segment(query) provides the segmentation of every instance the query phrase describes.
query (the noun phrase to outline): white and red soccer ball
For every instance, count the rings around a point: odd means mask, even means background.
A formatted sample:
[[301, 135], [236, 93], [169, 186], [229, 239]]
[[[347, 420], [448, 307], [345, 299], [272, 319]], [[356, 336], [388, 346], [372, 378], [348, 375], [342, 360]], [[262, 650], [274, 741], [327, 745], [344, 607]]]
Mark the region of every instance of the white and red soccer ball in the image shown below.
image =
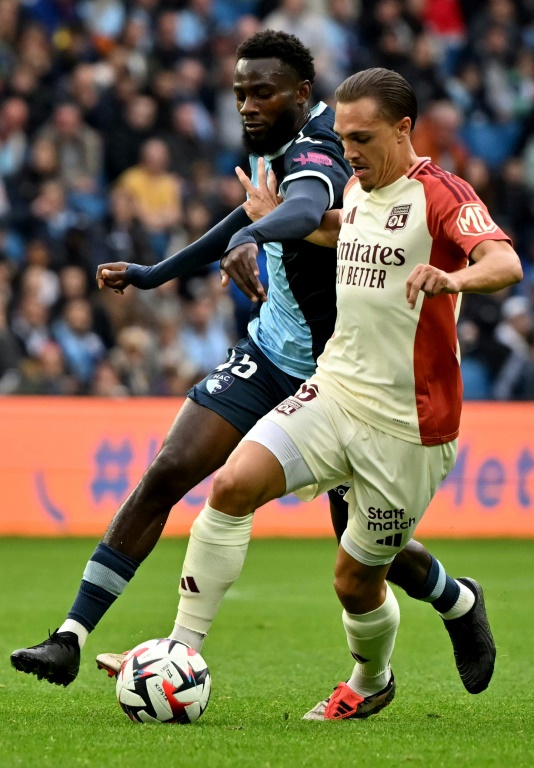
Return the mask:
[[209, 701], [211, 686], [211, 679], [208, 667], [200, 654], [185, 644], [168, 639], [153, 639], [140, 644], [130, 651], [123, 663], [117, 678], [116, 691], [118, 700], [123, 710], [133, 722], [153, 723], [157, 722], [187, 724], [195, 722], [204, 711]]

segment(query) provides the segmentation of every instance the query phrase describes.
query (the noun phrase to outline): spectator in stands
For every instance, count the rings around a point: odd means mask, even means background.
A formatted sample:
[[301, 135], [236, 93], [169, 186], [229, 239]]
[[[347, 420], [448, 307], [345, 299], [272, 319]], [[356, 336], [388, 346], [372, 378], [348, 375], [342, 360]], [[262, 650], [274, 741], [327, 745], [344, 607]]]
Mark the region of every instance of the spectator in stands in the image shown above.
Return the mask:
[[232, 342], [216, 312], [216, 307], [203, 280], [199, 279], [195, 286], [190, 280], [190, 296], [183, 302], [184, 316], [184, 321], [181, 333], [181, 343], [187, 357], [195, 366], [198, 378], [202, 378], [218, 364], [218, 360], [223, 359]]
[[174, 97], [176, 102], [188, 102], [195, 103], [198, 108], [197, 118], [199, 122], [198, 129], [206, 138], [212, 135], [212, 126], [206, 111], [213, 111], [214, 97], [213, 89], [208, 82], [207, 70], [201, 61], [187, 56], [177, 64]]
[[154, 43], [151, 55], [152, 65], [154, 68], [165, 69], [170, 69], [182, 58], [186, 56], [186, 52], [179, 47], [177, 40], [177, 15], [175, 11], [169, 10], [163, 10], [156, 19], [154, 37]]
[[132, 197], [138, 218], [148, 232], [152, 249], [158, 261], [164, 257], [171, 233], [178, 227], [182, 219], [181, 189], [179, 178], [168, 172], [169, 154], [166, 144], [159, 139], [151, 139], [144, 144], [141, 149], [139, 164], [124, 172], [117, 182], [118, 186], [128, 192]]
[[211, 42], [215, 32], [215, 24], [212, 14], [212, 0], [188, 0], [184, 9], [179, 12], [177, 20], [176, 36], [179, 47], [190, 55], [200, 59], [208, 66], [211, 62]]
[[164, 137], [170, 153], [170, 169], [175, 173], [187, 181], [192, 181], [194, 174], [194, 167], [200, 162], [213, 162], [215, 151], [213, 144], [213, 130], [208, 137], [202, 130], [204, 115], [199, 116], [199, 105], [187, 102], [178, 104], [173, 108], [171, 129], [170, 133]]
[[24, 357], [31, 357], [39, 354], [45, 343], [49, 341], [51, 337], [48, 325], [49, 313], [44, 303], [34, 294], [29, 293], [21, 296], [15, 308], [11, 321], [11, 327], [20, 344]]
[[90, 275], [90, 284], [87, 273], [81, 266], [69, 265], [62, 268], [59, 275], [60, 294], [58, 300], [52, 307], [52, 319], [60, 319], [67, 304], [76, 299], [80, 299], [89, 301], [92, 313], [92, 329], [103, 342], [105, 347], [109, 350], [114, 344], [114, 333], [110, 317], [104, 304], [102, 295], [91, 291], [93, 274]]
[[325, 95], [330, 95], [332, 91], [339, 83], [332, 80], [330, 49], [323, 30], [323, 20], [320, 15], [310, 9], [308, 0], [281, 0], [277, 9], [265, 17], [263, 21], [263, 29], [281, 30], [294, 35], [300, 39], [304, 45], [314, 52], [314, 61], [317, 79], [314, 88], [316, 98], [321, 98]]
[[58, 158], [56, 150], [52, 141], [43, 138], [34, 140], [27, 160], [19, 172], [5, 179], [6, 188], [11, 208], [8, 220], [9, 225], [23, 235], [27, 233], [32, 213], [32, 204], [39, 194], [45, 182], [57, 179], [59, 171]]
[[27, 147], [27, 137], [25, 131], [28, 119], [28, 108], [24, 100], [18, 97], [11, 97], [4, 101], [0, 109], [0, 176], [8, 176], [18, 173], [23, 165]]
[[416, 152], [419, 156], [430, 156], [435, 163], [445, 170], [463, 177], [469, 154], [460, 137], [460, 129], [462, 125], [462, 116], [460, 110], [450, 101], [440, 101], [431, 105], [426, 113], [418, 120], [413, 139], [413, 145]]
[[98, 397], [122, 398], [129, 396], [128, 389], [121, 382], [112, 364], [107, 360], [103, 360], [98, 363], [96, 368], [90, 388], [89, 394]]
[[94, 273], [99, 263], [105, 262], [124, 261], [145, 265], [152, 265], [155, 261], [155, 257], [151, 247], [148, 233], [137, 214], [136, 207], [132, 194], [124, 186], [116, 186], [110, 194], [109, 211], [100, 226], [92, 228], [92, 245]]
[[60, 181], [45, 181], [41, 186], [38, 194], [31, 205], [31, 216], [29, 228], [29, 233], [34, 238], [43, 240], [55, 249], [54, 258], [56, 264], [63, 264], [67, 259], [67, 240], [68, 232], [80, 223], [80, 216], [68, 207], [64, 188]]
[[18, 366], [22, 358], [22, 350], [18, 339], [13, 332], [8, 322], [7, 311], [7, 304], [0, 297], [0, 394], [4, 395], [12, 392], [17, 386], [19, 381], [19, 377], [17, 373]]
[[102, 99], [102, 92], [97, 81], [95, 66], [89, 63], [83, 62], [75, 67], [69, 78], [66, 95], [79, 107], [82, 123], [93, 129], [99, 131], [107, 129], [114, 117]]
[[487, 93], [487, 89], [480, 66], [475, 60], [469, 59], [460, 65], [455, 76], [449, 78], [444, 85], [449, 97], [463, 114], [466, 120], [474, 122], [487, 122], [494, 119], [495, 113]]
[[44, 126], [40, 133], [41, 137], [50, 140], [55, 146], [58, 156], [60, 178], [73, 203], [79, 210], [92, 218], [99, 218], [104, 211], [100, 191], [103, 167], [103, 153], [102, 140], [98, 133], [83, 122], [80, 107], [74, 103], [62, 103], [55, 108], [51, 122]]
[[[30, 137], [43, 125], [50, 115], [50, 105], [52, 101], [52, 92], [49, 82], [41, 81], [35, 71], [29, 64], [18, 61], [15, 65], [12, 76], [6, 87], [6, 94], [23, 99], [28, 109], [27, 133]], [[4, 23], [4, 17], [1, 22]]]
[[101, 339], [92, 330], [93, 321], [91, 307], [87, 300], [79, 298], [69, 300], [64, 306], [61, 318], [53, 323], [52, 328], [53, 337], [60, 346], [69, 370], [78, 383], [78, 391], [81, 393], [85, 392], [91, 381], [97, 364], [104, 356], [105, 348]]
[[53, 341], [47, 341], [36, 355], [23, 361], [19, 368], [15, 393], [29, 395], [52, 395], [61, 396], [78, 394], [79, 388], [74, 377], [67, 373], [65, 359], [60, 346]]
[[498, 374], [494, 383], [493, 393], [496, 400], [516, 400], [531, 399], [534, 395], [534, 363], [532, 349], [532, 338], [534, 327], [534, 321], [531, 304], [525, 296], [512, 296], [504, 301], [502, 305], [502, 320], [498, 325], [495, 331], [495, 339], [509, 349], [509, 354]]
[[[123, 173], [137, 163], [142, 146], [154, 133], [156, 126], [157, 108], [154, 99], [146, 95], [134, 94], [125, 104], [123, 112], [116, 125], [110, 127], [107, 136], [105, 156], [105, 163], [106, 175], [108, 182], [113, 182]], [[131, 80], [126, 80], [127, 84], [131, 84]]]
[[131, 395], [146, 396], [151, 394], [153, 382], [157, 372], [157, 367], [154, 340], [150, 332], [145, 328], [138, 326], [131, 326], [122, 329], [119, 333], [117, 339], [117, 346], [110, 352], [110, 361], [121, 383]]

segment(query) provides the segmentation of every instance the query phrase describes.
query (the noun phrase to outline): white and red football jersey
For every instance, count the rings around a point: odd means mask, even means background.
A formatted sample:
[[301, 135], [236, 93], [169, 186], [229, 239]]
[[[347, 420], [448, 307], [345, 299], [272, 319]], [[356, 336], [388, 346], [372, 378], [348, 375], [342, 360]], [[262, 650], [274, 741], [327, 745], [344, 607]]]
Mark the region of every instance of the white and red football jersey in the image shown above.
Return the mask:
[[405, 292], [407, 278], [417, 264], [431, 264], [449, 273], [467, 267], [469, 254], [483, 240], [510, 240], [490, 217], [486, 207], [467, 183], [433, 164], [429, 158], [420, 158], [408, 173], [387, 187], [364, 192], [355, 176], [346, 186], [337, 253], [337, 320], [334, 335], [327, 343], [313, 379], [347, 410], [376, 428], [409, 441], [432, 445], [451, 441], [458, 436], [462, 396], [456, 324], [460, 301], [458, 295], [439, 295], [428, 300], [421, 291], [414, 310], [408, 306]]

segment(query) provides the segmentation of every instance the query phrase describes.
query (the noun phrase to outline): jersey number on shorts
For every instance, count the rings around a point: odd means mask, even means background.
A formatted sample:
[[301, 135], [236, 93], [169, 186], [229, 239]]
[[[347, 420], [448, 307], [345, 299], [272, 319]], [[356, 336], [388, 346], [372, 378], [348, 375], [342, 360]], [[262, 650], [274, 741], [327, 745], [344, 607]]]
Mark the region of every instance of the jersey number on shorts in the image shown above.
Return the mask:
[[236, 351], [234, 348], [228, 361], [216, 367], [215, 370], [220, 371], [230, 369], [230, 373], [242, 378], [247, 379], [251, 377], [256, 372], [258, 367], [256, 362], [252, 361], [247, 353], [243, 355], [239, 363], [234, 365], [236, 358]]

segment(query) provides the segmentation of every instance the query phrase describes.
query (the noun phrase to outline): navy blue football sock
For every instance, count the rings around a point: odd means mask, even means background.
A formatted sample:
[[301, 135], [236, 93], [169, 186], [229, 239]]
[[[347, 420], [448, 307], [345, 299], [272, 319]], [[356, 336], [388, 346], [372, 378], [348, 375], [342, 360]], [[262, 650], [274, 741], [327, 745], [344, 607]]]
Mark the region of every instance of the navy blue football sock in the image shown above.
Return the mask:
[[123, 591], [135, 573], [140, 563], [101, 542], [97, 546], [85, 569], [79, 590], [68, 617], [82, 624], [88, 631], [92, 631], [115, 600]]
[[434, 608], [440, 613], [445, 613], [451, 609], [456, 603], [460, 595], [460, 586], [456, 580], [447, 575], [442, 565], [437, 559], [430, 555], [431, 559], [431, 566], [425, 583], [422, 587], [410, 590], [409, 595], [416, 599], [431, 603]]

